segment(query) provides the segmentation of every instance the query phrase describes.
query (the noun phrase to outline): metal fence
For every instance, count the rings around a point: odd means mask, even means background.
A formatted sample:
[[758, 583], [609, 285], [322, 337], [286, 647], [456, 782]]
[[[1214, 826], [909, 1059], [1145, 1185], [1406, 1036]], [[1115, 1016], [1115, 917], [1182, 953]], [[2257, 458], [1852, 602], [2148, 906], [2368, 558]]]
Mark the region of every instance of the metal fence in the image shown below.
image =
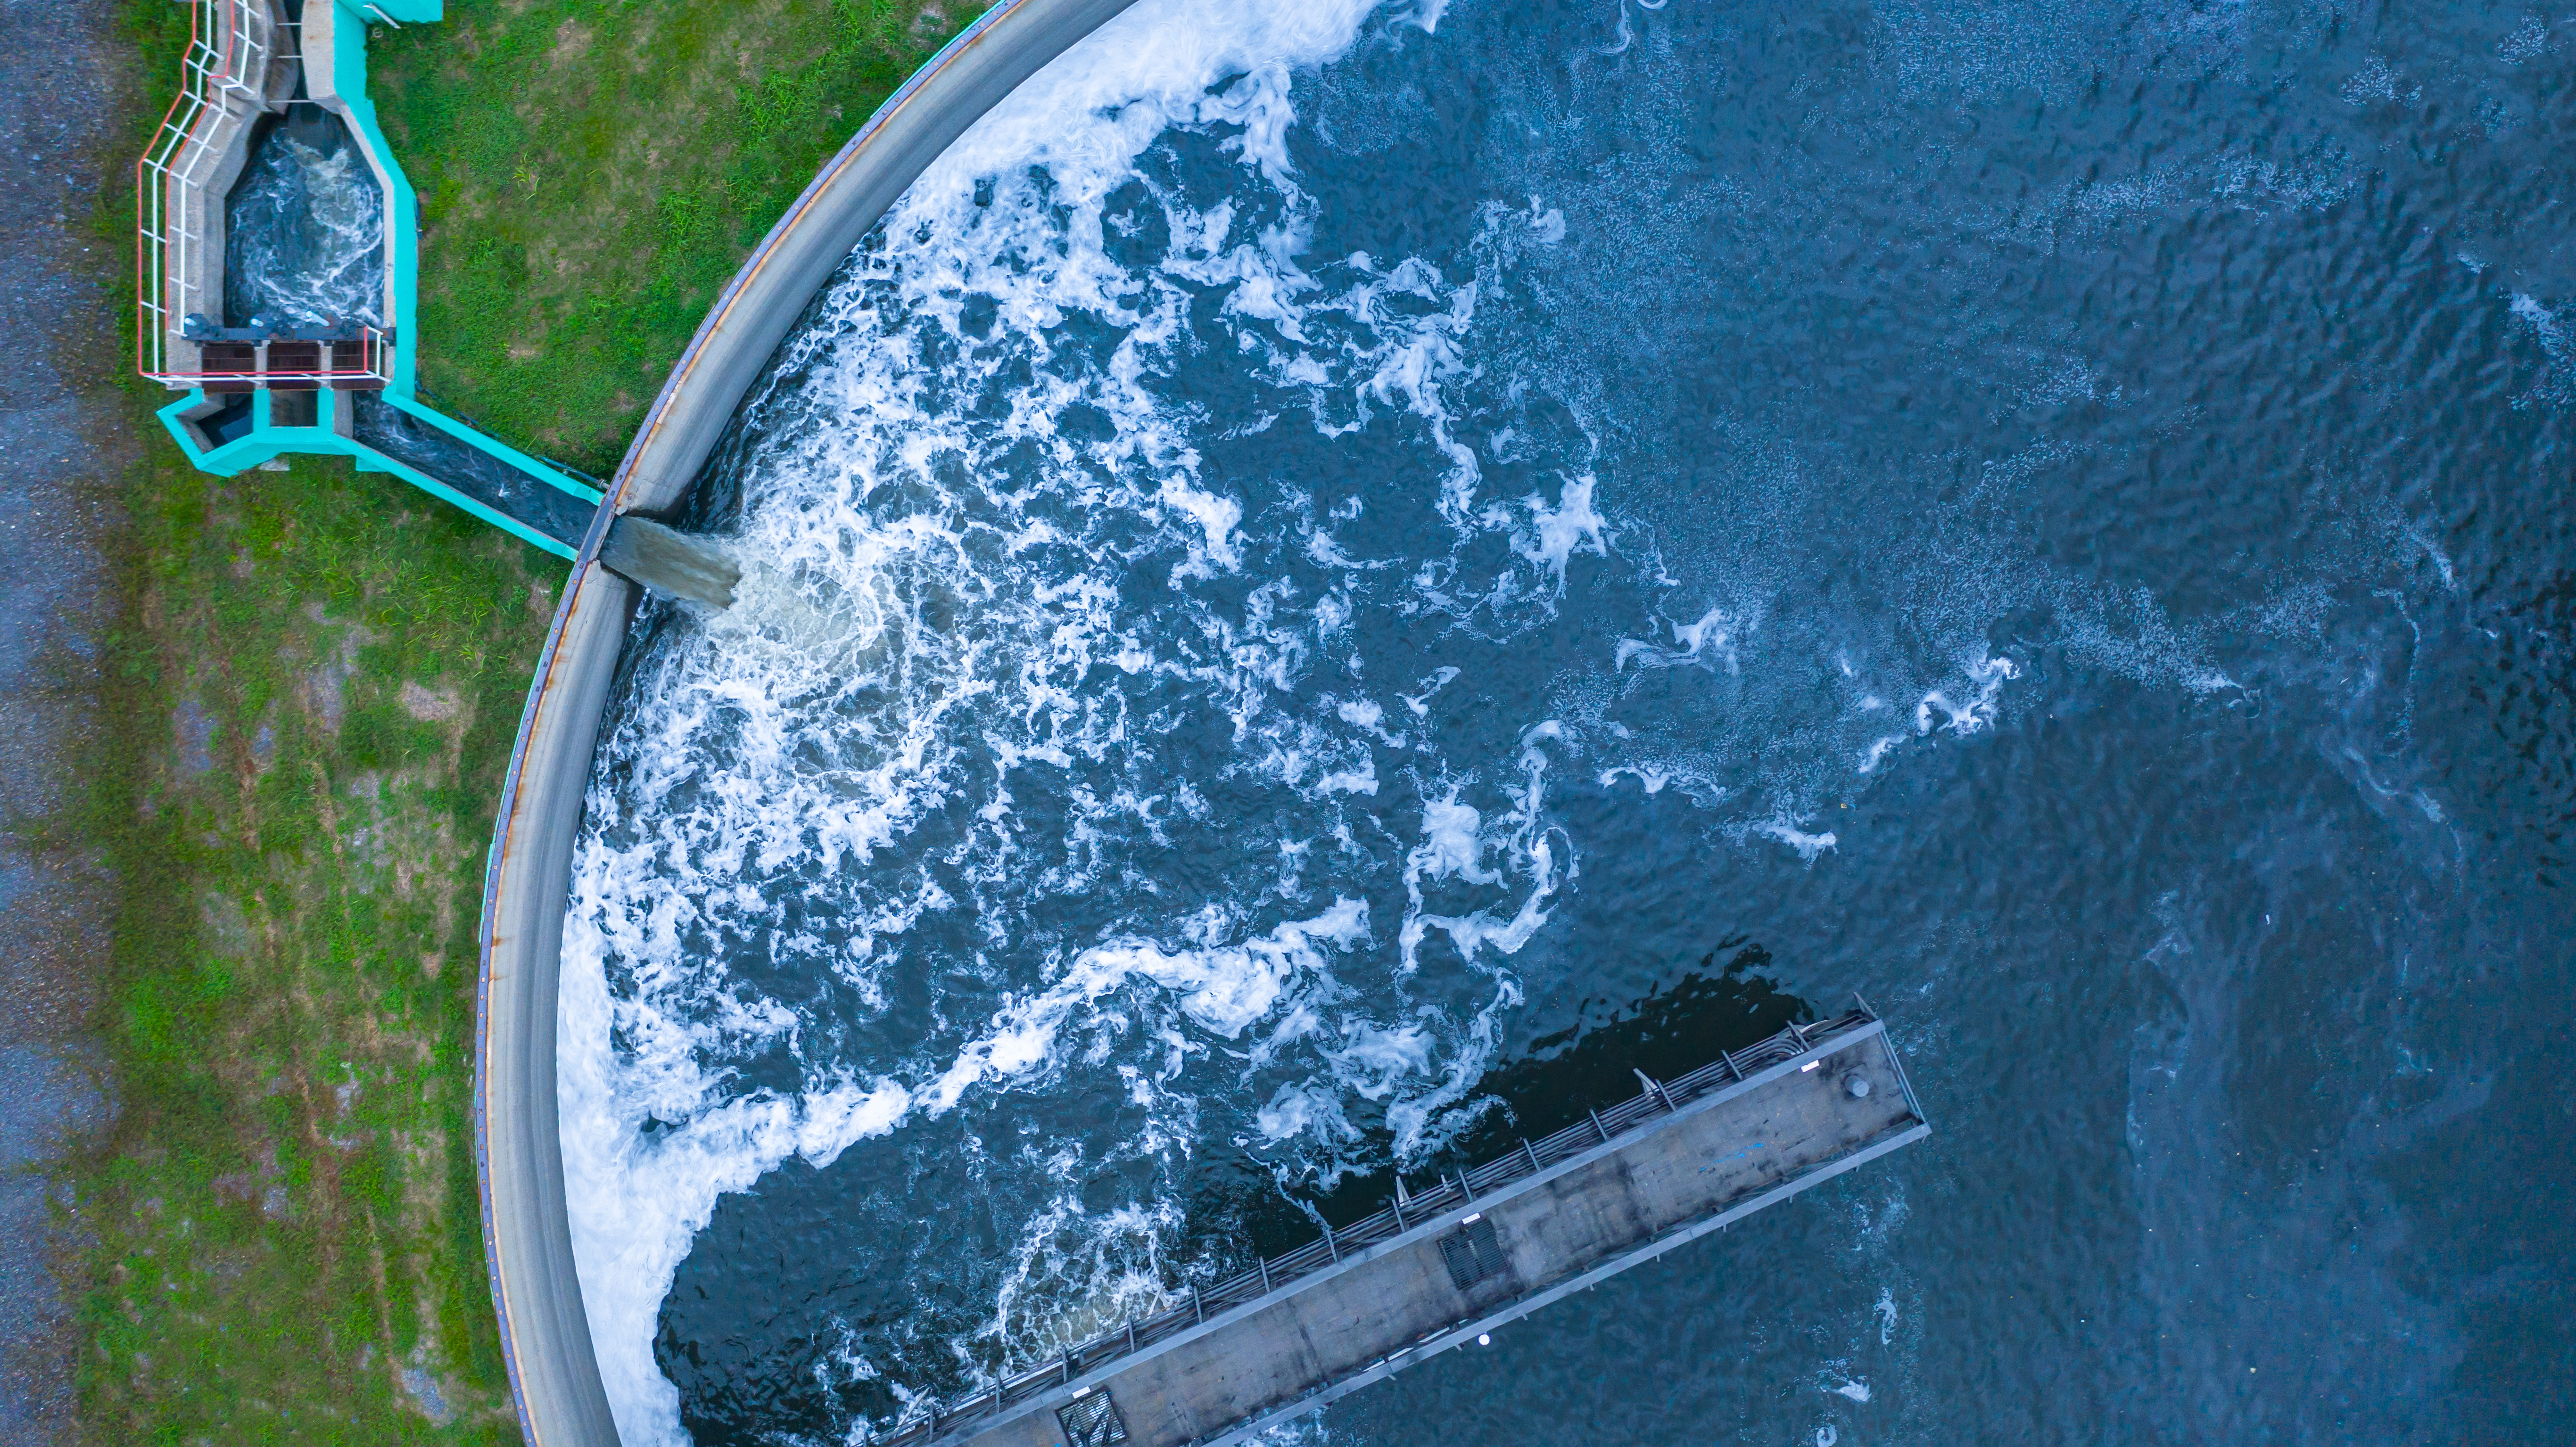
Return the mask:
[[1387, 1208], [1346, 1228], [1327, 1227], [1322, 1238], [1204, 1289], [1193, 1286], [1186, 1302], [1086, 1341], [950, 1406], [933, 1405], [928, 1417], [876, 1439], [878, 1447], [912, 1447], [970, 1419], [990, 1416], [1115, 1360], [1196, 1328], [1208, 1320], [1337, 1264], [1344, 1254], [1363, 1250], [1566, 1161], [1610, 1145], [1622, 1136], [1771, 1066], [1796, 1058], [1821, 1044], [1877, 1020], [1864, 1003], [1841, 1016], [1815, 1025], [1795, 1025], [1745, 1050], [1733, 1052], [1669, 1082], [1652, 1082], [1647, 1090], [1568, 1127], [1478, 1167], [1441, 1178], [1426, 1190], [1408, 1192], [1399, 1177], [1398, 1199]]

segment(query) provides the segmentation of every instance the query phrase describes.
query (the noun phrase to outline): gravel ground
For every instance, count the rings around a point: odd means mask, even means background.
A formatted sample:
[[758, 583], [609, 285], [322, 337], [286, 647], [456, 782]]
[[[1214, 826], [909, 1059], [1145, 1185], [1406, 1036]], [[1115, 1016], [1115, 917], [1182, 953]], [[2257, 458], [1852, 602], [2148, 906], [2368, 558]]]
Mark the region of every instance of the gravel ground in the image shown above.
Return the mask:
[[72, 1417], [73, 1336], [69, 1304], [52, 1271], [73, 1243], [49, 1226], [46, 1199], [60, 1190], [44, 1167], [102, 1127], [109, 1113], [80, 1030], [93, 996], [84, 961], [104, 952], [106, 889], [80, 850], [44, 843], [70, 797], [65, 764], [85, 725], [96, 644], [112, 600], [104, 544], [117, 523], [115, 479], [136, 445], [111, 291], [88, 219], [94, 196], [125, 161], [109, 152], [123, 95], [111, 7], [0, 0], [0, 325], [0, 435], [0, 776], [0, 811], [16, 825], [0, 841], [0, 1164], [12, 1169], [0, 1177], [0, 1443], [56, 1441]]

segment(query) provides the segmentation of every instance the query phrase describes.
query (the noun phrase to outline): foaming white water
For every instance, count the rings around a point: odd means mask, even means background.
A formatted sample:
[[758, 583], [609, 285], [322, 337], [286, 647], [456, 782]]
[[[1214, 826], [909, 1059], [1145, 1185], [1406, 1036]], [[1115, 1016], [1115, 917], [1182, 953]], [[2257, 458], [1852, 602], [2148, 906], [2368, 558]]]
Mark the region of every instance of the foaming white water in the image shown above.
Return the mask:
[[1810, 831], [1802, 828], [1794, 821], [1785, 817], [1776, 817], [1751, 826], [1751, 832], [1771, 838], [1793, 849], [1803, 859], [1812, 865], [1822, 854], [1835, 849], [1839, 837], [1832, 831]]
[[1937, 689], [1925, 694], [1915, 706], [1916, 733], [1929, 734], [1937, 727], [1959, 735], [1972, 734], [1992, 726], [2003, 685], [2020, 674], [2018, 665], [2008, 658], [1986, 658], [1969, 663], [1964, 670], [1975, 691], [1954, 700], [1950, 691]]
[[[708, 1223], [719, 1195], [742, 1190], [792, 1154], [824, 1167], [855, 1141], [894, 1128], [909, 1106], [907, 1091], [886, 1081], [864, 1087], [850, 1080], [791, 1099], [763, 1093], [707, 1107], [714, 1086], [693, 1059], [692, 1031], [664, 1014], [612, 1005], [599, 961], [606, 943], [594, 934], [600, 914], [579, 899], [568, 921], [558, 1007], [558, 1109], [575, 1258], [606, 1391], [625, 1442], [687, 1442], [678, 1425], [678, 1393], [653, 1362], [650, 1342], [653, 1320], [695, 1232]], [[598, 1047], [621, 1025], [637, 1043], [635, 1054], [622, 1060]], [[637, 1126], [666, 1112], [688, 1122], [685, 1128], [651, 1139]]]
[[[741, 950], [829, 971], [867, 1010], [885, 1004], [886, 943], [962, 905], [1010, 955], [1023, 892], [1078, 890], [1114, 866], [1108, 836], [1208, 815], [1186, 771], [1134, 767], [1124, 777], [1165, 784], [1146, 794], [1093, 771], [1152, 735], [1138, 711], [1158, 685], [1204, 698], [1237, 734], [1239, 768], [1309, 802], [1373, 794], [1376, 776], [1357, 723], [1279, 708], [1332, 605], [1286, 585], [1262, 587], [1233, 612], [1185, 600], [1181, 646], [1121, 605], [1117, 565], [1140, 551], [1174, 556], [1174, 587], [1242, 569], [1240, 501], [1202, 485], [1186, 422], [1153, 393], [1154, 357], [1184, 340], [1187, 285], [1227, 289], [1227, 309], [1294, 341], [1306, 306], [1365, 312], [1381, 290], [1437, 291], [1417, 268], [1325, 298], [1296, 265], [1300, 204], [1284, 147], [1290, 76], [1350, 44], [1371, 6], [1146, 2], [1046, 70], [967, 134], [888, 216], [884, 243], [826, 303], [838, 321], [791, 343], [791, 385], [759, 404], [823, 422], [780, 428], [748, 467], [741, 553], [755, 559], [736, 609], [648, 661], [592, 799], [565, 944], [560, 1070], [568, 1196], [588, 1312], [620, 1432], [629, 1443], [680, 1443], [677, 1392], [652, 1357], [656, 1316], [679, 1264], [717, 1205], [794, 1155], [823, 1168], [853, 1143], [965, 1105], [977, 1084], [1021, 1081], [1061, 1067], [1069, 1034], [1092, 1056], [1129, 1032], [1120, 997], [1151, 1021], [1136, 1090], [1149, 1103], [1205, 1037], [1231, 1041], [1275, 1020], [1253, 1049], [1272, 1059], [1306, 1039], [1319, 1064], [1382, 1096], [1434, 1064], [1436, 1027], [1333, 1014], [1332, 958], [1367, 940], [1368, 907], [1348, 897], [1260, 929], [1240, 901], [1217, 900], [1061, 957], [1033, 992], [1009, 990], [949, 1056], [855, 1068], [813, 1037], [819, 1021], [729, 970]], [[1285, 198], [1264, 225], [1240, 235], [1231, 206], [1165, 201], [1176, 243], [1162, 273], [1134, 271], [1106, 254], [1101, 203], [1173, 127], [1220, 127], [1226, 149]], [[1032, 772], [1070, 781], [1073, 845], [1034, 872], [1023, 865], [1013, 778]], [[1331, 355], [1369, 363], [1367, 395], [1437, 409], [1422, 373], [1439, 345], [1404, 336]], [[1057, 1206], [1040, 1211], [991, 1326], [995, 1334], [1046, 1297]], [[871, 861], [963, 800], [972, 824], [940, 863], [875, 880]], [[1571, 490], [1532, 536], [1541, 567], [1584, 543], [1589, 490]], [[833, 940], [791, 922], [773, 881], [793, 876], [842, 902]], [[1056, 330], [1068, 317], [1096, 318], [1120, 338], [1096, 367], [1059, 355]], [[1149, 1202], [1084, 1225], [1104, 1239], [1172, 1224]], [[941, 363], [929, 351], [967, 337], [967, 299], [992, 302], [993, 332]], [[792, 1060], [796, 1088], [743, 1085], [749, 1061]], [[1082, 687], [1098, 666], [1135, 683], [1136, 702]], [[1076, 409], [1104, 415], [1107, 435], [1074, 442], [1062, 421]], [[1427, 1093], [1453, 1099], [1481, 1066], [1462, 1059]], [[1083, 509], [1028, 507], [1026, 496], [1070, 491]], [[1542, 898], [1555, 871], [1542, 846], [1529, 875]], [[1282, 352], [1280, 376], [1323, 371]], [[1504, 871], [1481, 869], [1469, 881], [1508, 888]]]
[[[1474, 348], [1513, 275], [1567, 243], [1566, 213], [1533, 201], [1481, 205], [1460, 259], [1313, 256], [1318, 215], [1293, 166], [1294, 77], [1393, 19], [1354, 2], [1295, 8], [1148, 0], [1012, 97], [922, 179], [844, 271], [753, 404], [737, 553], [750, 560], [735, 610], [661, 634], [635, 661], [630, 706], [603, 747], [566, 935], [561, 1064], [569, 1203], [595, 1339], [627, 1441], [678, 1442], [678, 1393], [654, 1362], [656, 1319], [698, 1231], [792, 1156], [822, 1168], [871, 1138], [964, 1140], [1009, 1267], [988, 1281], [994, 1310], [903, 1363], [852, 1339], [832, 1354], [843, 1380], [882, 1375], [910, 1411], [925, 1372], [988, 1376], [1151, 1302], [1195, 1263], [1164, 1258], [1188, 1215], [1178, 1170], [1215, 1139], [1316, 1178], [1423, 1158], [1457, 1131], [1523, 989], [1511, 971], [1577, 875], [1577, 843], [1547, 813], [1557, 768], [1732, 803], [1731, 832], [1818, 859], [1837, 845], [1808, 772], [1874, 770], [1895, 749], [1991, 728], [2016, 665], [1961, 633], [1837, 669], [1779, 710], [1784, 754], [1731, 774], [1642, 738], [1608, 711], [1622, 690], [1814, 676], [1818, 658], [1766, 652], [1764, 591], [1727, 584], [1580, 641], [1571, 684], [1504, 700], [1490, 670], [1615, 568], [1674, 587], [1575, 445], [1548, 451], [1462, 402], [1484, 366]], [[1366, 458], [1365, 484], [1220, 466], [1217, 382], [1237, 430]], [[1034, 1105], [1081, 1099], [1080, 1141]], [[1102, 1185], [1107, 1156], [1154, 1167]]]
[[[1149, 982], [1172, 994], [1179, 1012], [1212, 1034], [1231, 1041], [1328, 974], [1326, 949], [1346, 949], [1367, 938], [1367, 909], [1358, 901], [1339, 899], [1316, 919], [1284, 922], [1264, 937], [1229, 946], [1168, 950], [1148, 939], [1124, 938], [1081, 952], [1069, 970], [1040, 997], [1008, 1007], [994, 1022], [992, 1032], [974, 1043], [940, 1078], [928, 1097], [936, 1109], [952, 1108], [970, 1086], [988, 1078], [1027, 1072], [1051, 1058], [1059, 1032], [1074, 1013], [1131, 981]], [[1263, 1045], [1271, 1050], [1286, 1042], [1274, 1033]]]
[[375, 179], [354, 146], [344, 142], [326, 151], [279, 129], [263, 142], [227, 205], [227, 305], [240, 325], [256, 312], [307, 325], [359, 320], [381, 324], [384, 286], [382, 198]]
[[[1333, 60], [1357, 38], [1362, 24], [1380, 6], [1373, 0], [1311, 0], [1290, 6], [1245, 0], [1144, 0], [1050, 65], [968, 130], [910, 189], [899, 209], [904, 218], [951, 217], [982, 179], [1032, 165], [1054, 173], [1075, 204], [1094, 204], [1130, 176], [1141, 152], [1172, 125], [1232, 122], [1246, 127], [1228, 146], [1279, 184], [1293, 172], [1284, 138], [1295, 117], [1285, 98], [1291, 74]], [[1426, 29], [1439, 19], [1436, 7], [1415, 13]], [[1236, 77], [1221, 94], [1209, 95], [1212, 85]]]
[[1681, 666], [1722, 667], [1732, 673], [1741, 665], [1732, 646], [1743, 624], [1723, 607], [1712, 607], [1694, 623], [1669, 622], [1674, 645], [1669, 648], [1644, 640], [1622, 639], [1615, 650], [1615, 670], [1623, 671], [1632, 665], [1653, 668]]

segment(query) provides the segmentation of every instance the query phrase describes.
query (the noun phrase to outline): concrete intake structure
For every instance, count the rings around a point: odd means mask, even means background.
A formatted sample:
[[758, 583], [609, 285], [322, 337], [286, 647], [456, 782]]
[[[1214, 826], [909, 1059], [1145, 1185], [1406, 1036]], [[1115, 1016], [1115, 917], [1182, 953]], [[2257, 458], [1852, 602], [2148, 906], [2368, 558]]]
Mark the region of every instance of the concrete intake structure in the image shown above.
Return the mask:
[[722, 294], [667, 383], [583, 537], [540, 659], [513, 752], [487, 867], [477, 999], [476, 1147], [489, 1270], [505, 1355], [525, 1437], [537, 1447], [611, 1447], [619, 1441], [588, 1330], [567, 1217], [556, 1098], [557, 985], [571, 861], [601, 721], [639, 588], [602, 561], [620, 513], [667, 514], [680, 503], [746, 393], [818, 290], [910, 183], [975, 121], [1033, 73], [1126, 8], [1133, 0], [1004, 0], [957, 37], [876, 112], [782, 218]]
[[[366, 90], [366, 33], [371, 24], [434, 21], [444, 0], [191, 0], [191, 35], [177, 99], [137, 165], [136, 360], [140, 374], [186, 394], [158, 414], [193, 466], [229, 477], [293, 454], [350, 457], [359, 472], [388, 473], [556, 556], [571, 559], [602, 493], [560, 466], [521, 452], [426, 403], [416, 387], [417, 198], [380, 129]], [[305, 261], [283, 238], [236, 259], [229, 240], [259, 237], [311, 199], [274, 191], [272, 223], [231, 239], [228, 206], [258, 143], [296, 136], [346, 139], [377, 197], [381, 294], [334, 298], [333, 305], [355, 301], [358, 313], [334, 318], [228, 311], [234, 287], [293, 273]]]
[[1204, 1291], [1177, 1308], [1110, 1332], [884, 1440], [893, 1447], [1226, 1447], [1930, 1134], [1882, 1024], [1863, 1007], [1827, 1024], [1793, 1029], [1646, 1092], [1568, 1129], [1409, 1197], [1381, 1213]]

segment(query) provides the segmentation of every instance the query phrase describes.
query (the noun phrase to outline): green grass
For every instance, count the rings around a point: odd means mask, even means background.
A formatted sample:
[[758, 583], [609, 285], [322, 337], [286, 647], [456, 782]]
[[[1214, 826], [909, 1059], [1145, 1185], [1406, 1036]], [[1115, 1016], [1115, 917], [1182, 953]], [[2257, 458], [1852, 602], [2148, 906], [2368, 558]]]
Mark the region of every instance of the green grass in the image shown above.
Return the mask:
[[976, 11], [909, 0], [520, 0], [499, 4], [460, 0], [444, 23], [371, 36], [371, 90], [387, 136], [423, 200], [419, 376], [436, 398], [508, 439], [606, 476], [721, 287], [826, 160], [888, 94]]
[[[150, 414], [167, 396], [128, 381], [121, 395], [142, 455], [122, 484], [128, 521], [110, 542], [116, 591], [74, 845], [104, 858], [117, 884], [96, 1029], [120, 1113], [108, 1140], [71, 1170], [75, 1209], [86, 1232], [78, 1386], [82, 1440], [165, 1443], [509, 1443], [517, 1440], [486, 1278], [469, 1120], [477, 922], [485, 851], [519, 710], [561, 576], [560, 563], [391, 480], [311, 458], [226, 481], [190, 470]], [[437, 396], [509, 439], [605, 474], [717, 291], [822, 161], [957, 24], [941, 9], [872, 0], [514, 0], [453, 0], [448, 22], [373, 37], [374, 93], [393, 146], [425, 197], [420, 371]], [[127, 168], [175, 82], [187, 12], [162, 0], [126, 0], [135, 127], [101, 166], [99, 255], [122, 256], [132, 224]]]
[[[549, 613], [554, 561], [433, 501], [335, 461], [226, 481], [197, 474], [163, 445], [136, 466], [100, 715], [111, 724], [83, 770], [90, 789], [88, 829], [120, 883], [101, 1023], [123, 1112], [111, 1147], [82, 1169], [77, 1200], [94, 1237], [80, 1384], [84, 1423], [104, 1440], [188, 1442], [507, 1442], [516, 1438], [485, 1276], [469, 1117], [480, 868], [521, 700]], [[450, 1421], [436, 1426], [420, 1382], [432, 1383]]]

